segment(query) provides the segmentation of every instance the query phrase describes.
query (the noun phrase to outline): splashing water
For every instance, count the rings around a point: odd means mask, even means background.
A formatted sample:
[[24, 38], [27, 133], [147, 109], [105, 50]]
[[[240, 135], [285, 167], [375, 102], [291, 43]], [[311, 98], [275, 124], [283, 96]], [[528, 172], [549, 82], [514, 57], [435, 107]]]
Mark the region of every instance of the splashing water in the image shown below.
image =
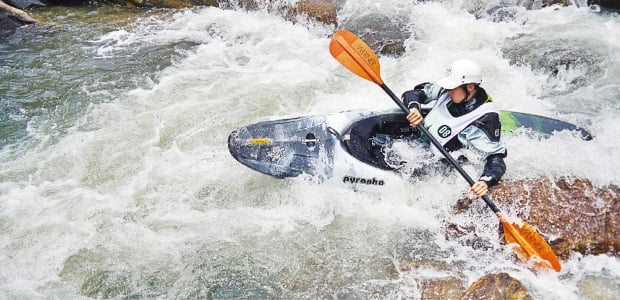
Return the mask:
[[[454, 215], [450, 206], [464, 194], [466, 183], [456, 174], [403, 182], [397, 189], [376, 193], [364, 193], [300, 178], [279, 180], [254, 172], [237, 163], [227, 152], [226, 137], [235, 128], [260, 121], [362, 108], [383, 109], [394, 105], [379, 88], [346, 72], [326, 51], [330, 36], [337, 28], [298, 18], [295, 23], [261, 10], [205, 8], [135, 14], [115, 8], [51, 8], [46, 11], [56, 26], [34, 26], [0, 44], [0, 93], [2, 97], [0, 171], [0, 295], [10, 298], [112, 298], [419, 298], [421, 280], [462, 277], [467, 285], [488, 273], [506, 272], [523, 283], [536, 299], [615, 298], [620, 292], [620, 262], [616, 257], [572, 255], [560, 274], [536, 274], [514, 261], [514, 256], [497, 238], [497, 220], [481, 202], [465, 214]], [[342, 5], [339, 22], [354, 20], [356, 15], [379, 11], [403, 21], [413, 36], [405, 41], [406, 52], [400, 57], [381, 57], [383, 78], [397, 94], [420, 82], [438, 79], [451, 60], [463, 56], [479, 61], [485, 74], [484, 84], [502, 109], [528, 112], [570, 121], [591, 131], [596, 139], [587, 143], [569, 134], [557, 134], [544, 143], [519, 135], [507, 137], [509, 178], [572, 176], [588, 178], [600, 186], [620, 181], [618, 105], [620, 66], [620, 19], [614, 14], [597, 14], [582, 5], [531, 10], [506, 4], [500, 11], [488, 9], [493, 3], [392, 1], [347, 1]], [[446, 222], [474, 226], [485, 247], [472, 247], [444, 237]], [[417, 266], [404, 271], [400, 267], [411, 262]]]

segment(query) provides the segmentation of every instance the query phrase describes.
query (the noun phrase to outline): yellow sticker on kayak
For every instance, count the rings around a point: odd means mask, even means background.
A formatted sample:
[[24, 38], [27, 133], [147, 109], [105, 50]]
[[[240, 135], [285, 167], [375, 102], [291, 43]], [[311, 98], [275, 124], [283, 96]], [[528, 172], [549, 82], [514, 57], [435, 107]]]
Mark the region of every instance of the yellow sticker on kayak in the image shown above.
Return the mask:
[[248, 141], [252, 144], [260, 144], [258, 145], [269, 144], [271, 142], [270, 139], [266, 138], [253, 138]]

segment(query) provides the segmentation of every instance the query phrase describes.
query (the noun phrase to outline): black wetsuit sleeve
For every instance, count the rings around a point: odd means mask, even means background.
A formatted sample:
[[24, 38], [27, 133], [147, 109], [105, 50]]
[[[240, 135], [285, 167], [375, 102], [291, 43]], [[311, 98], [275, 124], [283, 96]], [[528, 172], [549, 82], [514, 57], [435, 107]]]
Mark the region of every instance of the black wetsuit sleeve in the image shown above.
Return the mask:
[[494, 154], [487, 157], [482, 176], [481, 175], [480, 180], [486, 182], [488, 187], [490, 187], [498, 183], [498, 182], [506, 171], [506, 166], [504, 162], [504, 158], [507, 154]]
[[409, 109], [414, 108], [418, 108], [420, 104], [424, 104], [428, 98], [424, 91], [424, 87], [430, 83], [421, 83], [413, 88], [415, 89], [407, 91], [402, 94], [401, 98], [403, 102]]
[[410, 109], [414, 108], [418, 108], [420, 104], [424, 103], [427, 97], [423, 90], [419, 90], [415, 89], [413, 90], [407, 91], [403, 93], [402, 98], [404, 104]]
[[[504, 162], [504, 158], [507, 154], [505, 148], [503, 153], [498, 153], [492, 154], [487, 157], [485, 166], [480, 180], [485, 181], [489, 187], [496, 185], [506, 171], [506, 166]], [[473, 123], [473, 124], [484, 132], [491, 142], [499, 142], [500, 140], [501, 125], [498, 113], [488, 113]]]

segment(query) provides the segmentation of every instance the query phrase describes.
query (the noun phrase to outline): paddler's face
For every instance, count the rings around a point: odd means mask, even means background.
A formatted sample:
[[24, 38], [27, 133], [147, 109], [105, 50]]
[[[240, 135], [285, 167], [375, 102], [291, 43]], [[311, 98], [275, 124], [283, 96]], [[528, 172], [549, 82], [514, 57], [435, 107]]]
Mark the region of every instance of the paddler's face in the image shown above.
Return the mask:
[[466, 99], [467, 95], [465, 89], [467, 89], [472, 97], [474, 97], [472, 93], [476, 85], [472, 84], [467, 84], [455, 88], [453, 89], [449, 89], [447, 90], [449, 94], [450, 97], [454, 103], [460, 103], [470, 99]]

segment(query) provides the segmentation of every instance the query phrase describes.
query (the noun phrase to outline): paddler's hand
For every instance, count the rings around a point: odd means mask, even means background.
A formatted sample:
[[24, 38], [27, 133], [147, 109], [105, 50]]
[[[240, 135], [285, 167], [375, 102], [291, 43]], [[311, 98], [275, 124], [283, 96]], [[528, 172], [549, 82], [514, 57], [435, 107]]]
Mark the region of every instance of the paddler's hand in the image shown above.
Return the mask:
[[417, 127], [423, 120], [423, 118], [418, 109], [414, 108], [412, 108], [406, 118], [408, 118], [407, 119], [412, 127]]
[[488, 187], [485, 181], [476, 181], [469, 189], [470, 192], [474, 193], [477, 197], [481, 197], [487, 194], [488, 192]]

